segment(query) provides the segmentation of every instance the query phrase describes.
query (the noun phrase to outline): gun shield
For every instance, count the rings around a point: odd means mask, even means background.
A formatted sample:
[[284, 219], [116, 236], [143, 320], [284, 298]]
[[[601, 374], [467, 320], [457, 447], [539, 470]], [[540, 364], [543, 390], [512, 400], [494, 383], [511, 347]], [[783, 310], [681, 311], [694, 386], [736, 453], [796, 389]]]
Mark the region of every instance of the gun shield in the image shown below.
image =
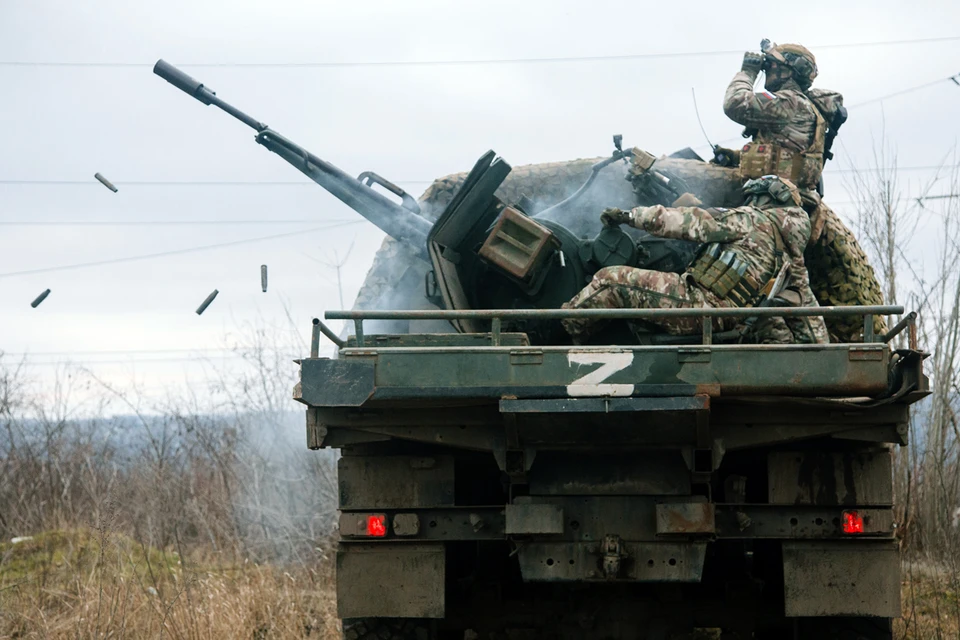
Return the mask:
[[197, 315], [201, 315], [213, 301], [217, 296], [219, 292], [215, 289], [201, 304], [197, 309], [196, 312]]

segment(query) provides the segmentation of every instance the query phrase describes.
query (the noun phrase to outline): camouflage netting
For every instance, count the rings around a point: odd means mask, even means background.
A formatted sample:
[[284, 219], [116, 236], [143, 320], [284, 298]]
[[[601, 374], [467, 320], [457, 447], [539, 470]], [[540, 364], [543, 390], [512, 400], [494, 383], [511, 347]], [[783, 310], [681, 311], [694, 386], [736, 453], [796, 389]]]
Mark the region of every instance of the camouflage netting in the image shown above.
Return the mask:
[[[879, 284], [865, 254], [852, 233], [828, 208], [821, 237], [806, 251], [812, 289], [822, 305], [882, 304], [882, 296]], [[367, 275], [354, 306], [358, 309], [388, 308], [399, 309], [431, 308], [423, 293], [428, 266], [395, 240], [389, 237], [384, 241]], [[604, 158], [592, 158], [515, 167], [497, 191], [497, 196], [506, 203], [517, 203], [523, 195], [534, 201], [537, 212], [572, 195], [589, 177], [591, 166]], [[660, 158], [655, 167], [680, 180], [706, 203], [715, 206], [737, 206], [742, 200], [738, 170], [686, 159]], [[627, 178], [629, 167], [623, 163], [616, 163], [603, 170], [585, 195], [580, 210], [586, 213], [570, 220], [568, 215], [556, 220], [580, 236], [593, 235], [600, 230], [599, 213], [605, 207], [629, 208], [640, 204]], [[435, 221], [467, 175], [463, 172], [439, 178], [428, 187], [419, 200], [424, 217]], [[827, 326], [833, 340], [844, 342], [861, 340], [862, 320], [854, 319], [828, 319]], [[444, 323], [417, 323], [415, 328], [403, 322], [377, 327], [378, 331], [450, 331]], [[885, 331], [884, 319], [877, 317], [875, 324], [877, 332]]]
[[[805, 253], [805, 259], [813, 292], [822, 306], [871, 305], [883, 305], [883, 297], [879, 283], [866, 255], [853, 234], [831, 209], [826, 208], [823, 230], [818, 240], [809, 246]], [[863, 326], [862, 318], [849, 317], [824, 318], [833, 342], [856, 342], [862, 340]], [[880, 335], [887, 330], [883, 317], [877, 315], [874, 319], [874, 331]]]

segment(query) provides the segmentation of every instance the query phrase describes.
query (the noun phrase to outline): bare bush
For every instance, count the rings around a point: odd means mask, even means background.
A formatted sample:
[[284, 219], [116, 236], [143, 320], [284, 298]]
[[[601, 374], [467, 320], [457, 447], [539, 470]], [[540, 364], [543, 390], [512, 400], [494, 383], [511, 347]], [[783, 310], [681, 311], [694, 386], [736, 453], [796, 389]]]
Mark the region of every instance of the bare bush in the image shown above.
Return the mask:
[[[244, 364], [230, 371], [213, 369], [214, 383], [147, 406], [137, 389], [117, 389], [87, 371], [67, 367], [59, 370], [52, 389], [33, 392], [22, 365], [0, 361], [0, 540], [37, 537], [61, 540], [65, 531], [93, 542], [97, 552], [84, 571], [66, 579], [55, 562], [45, 569], [19, 573], [14, 561], [25, 547], [8, 542], [0, 558], [0, 586], [6, 602], [34, 592], [43, 618], [0, 618], [0, 636], [25, 628], [42, 635], [87, 635], [90, 627], [51, 621], [62, 612], [43, 594], [52, 588], [87, 625], [92, 619], [135, 621], [117, 612], [153, 610], [159, 616], [142, 631], [152, 636], [162, 629], [176, 637], [196, 637], [228, 608], [236, 615], [251, 615], [271, 629], [281, 624], [262, 611], [265, 607], [288, 608], [310, 601], [311, 611], [318, 610], [317, 593], [329, 601], [329, 551], [336, 504], [334, 457], [306, 450], [303, 414], [290, 398], [296, 371], [290, 355], [269, 343], [273, 332], [262, 329], [245, 333], [235, 347]], [[153, 552], [174, 563], [165, 573], [148, 561], [131, 573], [131, 547], [148, 560]], [[80, 407], [73, 392], [80, 386], [100, 392], [97, 403]], [[51, 546], [48, 559], [70, 555]], [[144, 597], [153, 589], [165, 604]], [[284, 632], [278, 637], [305, 637], [302, 627], [298, 634]], [[121, 554], [112, 541], [128, 540]], [[257, 626], [247, 619], [238, 628]], [[209, 598], [225, 598], [214, 607]]]

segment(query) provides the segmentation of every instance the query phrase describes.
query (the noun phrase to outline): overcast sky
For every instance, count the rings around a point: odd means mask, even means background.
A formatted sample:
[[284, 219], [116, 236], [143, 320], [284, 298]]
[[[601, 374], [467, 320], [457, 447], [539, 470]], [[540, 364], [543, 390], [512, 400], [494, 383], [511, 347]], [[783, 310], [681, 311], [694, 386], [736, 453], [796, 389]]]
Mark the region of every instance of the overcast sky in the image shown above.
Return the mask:
[[[302, 175], [253, 142], [253, 131], [212, 107], [203, 107], [151, 73], [158, 57], [183, 67], [227, 100], [350, 173], [373, 169], [418, 195], [434, 177], [467, 168], [491, 147], [514, 165], [608, 154], [611, 134], [658, 154], [703, 144], [689, 90], [695, 88], [703, 124], [714, 142], [738, 136], [740, 129], [721, 113], [723, 90], [740, 65], [742, 53], [542, 63], [308, 67], [298, 63], [481, 60], [756, 50], [761, 38], [805, 43], [816, 54], [821, 72], [815, 86], [841, 90], [852, 109], [832, 171], [867, 161], [883, 125], [903, 167], [937, 165], [956, 145], [960, 88], [950, 81], [857, 108], [858, 103], [960, 73], [960, 39], [931, 43], [852, 47], [836, 45], [960, 36], [960, 5], [952, 1], [759, 3], [602, 1], [352, 2], [167, 0], [163, 2], [0, 0], [0, 118], [6, 131], [0, 167], [0, 348], [16, 359], [26, 352], [37, 380], [48, 380], [64, 359], [83, 364], [117, 385], [135, 381], [150, 392], [201, 382], [206, 374], [198, 355], [219, 359], [218, 350], [251, 327], [270, 326], [293, 358], [309, 333], [309, 318], [340, 306], [333, 262], [353, 246], [342, 272], [344, 303], [349, 307], [383, 234], [310, 182], [299, 185], [142, 185], [144, 181], [299, 181]], [[153, 259], [23, 275], [11, 273], [280, 235], [287, 237]], [[207, 221], [258, 221], [252, 224], [29, 225], [12, 223]], [[836, 209], [850, 217], [840, 173], [826, 175], [827, 196]], [[902, 173], [906, 192], [931, 176], [928, 170]], [[193, 311], [215, 287], [221, 294], [202, 317]], [[259, 265], [269, 265], [270, 291], [260, 292]], [[99, 171], [120, 188], [113, 194], [92, 178]], [[53, 294], [35, 310], [28, 303], [47, 287]], [[18, 184], [14, 181], [62, 181], [68, 184]], [[92, 63], [84, 66], [7, 63]], [[286, 66], [248, 66], [254, 63], [292, 63]]]

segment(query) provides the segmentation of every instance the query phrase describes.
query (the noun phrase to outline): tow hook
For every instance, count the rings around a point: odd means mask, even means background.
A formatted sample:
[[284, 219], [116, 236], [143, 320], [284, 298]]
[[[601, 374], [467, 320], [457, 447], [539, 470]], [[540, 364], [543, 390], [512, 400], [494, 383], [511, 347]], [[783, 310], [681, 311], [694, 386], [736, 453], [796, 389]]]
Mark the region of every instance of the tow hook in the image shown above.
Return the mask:
[[605, 535], [602, 549], [603, 553], [602, 560], [603, 571], [606, 578], [611, 579], [616, 578], [620, 572], [621, 568], [622, 560], [627, 554], [623, 551], [623, 547], [621, 539], [618, 535], [609, 535]]

